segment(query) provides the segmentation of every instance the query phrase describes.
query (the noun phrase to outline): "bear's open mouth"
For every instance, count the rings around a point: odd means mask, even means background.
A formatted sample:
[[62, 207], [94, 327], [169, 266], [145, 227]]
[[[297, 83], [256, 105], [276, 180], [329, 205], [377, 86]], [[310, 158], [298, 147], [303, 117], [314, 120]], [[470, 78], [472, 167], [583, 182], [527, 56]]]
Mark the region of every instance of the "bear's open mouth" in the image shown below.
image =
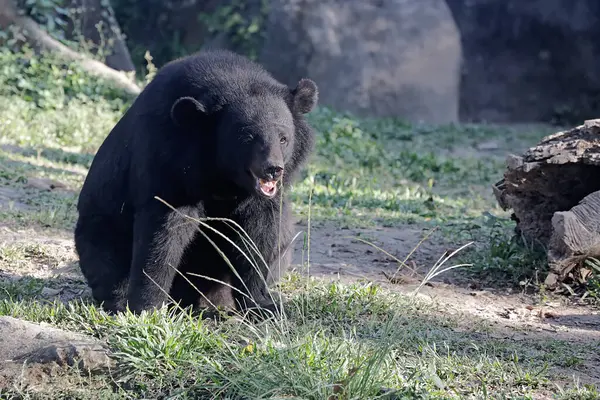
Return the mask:
[[275, 180], [267, 180], [259, 178], [258, 181], [258, 188], [265, 196], [272, 197], [276, 194], [277, 190], [277, 181]]

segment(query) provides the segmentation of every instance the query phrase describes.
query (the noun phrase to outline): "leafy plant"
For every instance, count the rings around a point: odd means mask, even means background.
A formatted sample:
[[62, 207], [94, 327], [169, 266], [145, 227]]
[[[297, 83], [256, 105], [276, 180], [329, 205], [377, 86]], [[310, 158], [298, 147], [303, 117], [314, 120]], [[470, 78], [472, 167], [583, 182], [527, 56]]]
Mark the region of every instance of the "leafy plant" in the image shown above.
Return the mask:
[[51, 55], [38, 56], [31, 50], [25, 49], [21, 52], [13, 52], [7, 49], [0, 49], [0, 95], [7, 96], [15, 95], [26, 101], [30, 102], [43, 109], [61, 109], [70, 101], [74, 99], [96, 101], [109, 101], [114, 104], [116, 109], [121, 109], [124, 102], [121, 91], [102, 79], [90, 76], [75, 63], [66, 63]]
[[21, 0], [18, 4], [20, 9], [25, 10], [25, 12], [54, 36], [60, 39], [65, 39], [64, 29], [68, 24], [70, 18], [70, 14], [65, 0]]
[[258, 10], [252, 10], [253, 3], [240, 0], [229, 0], [226, 5], [219, 6], [213, 14], [203, 13], [199, 15], [199, 20], [205, 24], [210, 34], [214, 36], [223, 35], [230, 41], [233, 48], [252, 59], [256, 59], [264, 36], [264, 26], [268, 11], [268, 0], [261, 0], [257, 6]]
[[473, 239], [480, 243], [480, 247], [457, 258], [473, 264], [467, 271], [473, 276], [487, 284], [497, 285], [519, 285], [524, 287], [536, 282], [539, 274], [545, 272], [547, 269], [545, 252], [538, 246], [532, 243], [528, 243], [523, 237], [515, 236], [506, 220], [498, 218], [491, 214], [485, 213], [482, 225], [472, 226], [471, 231]]
[[600, 260], [591, 256], [590, 258], [585, 261], [586, 266], [588, 266], [592, 270], [591, 275], [587, 282], [587, 295], [596, 300], [600, 302]]

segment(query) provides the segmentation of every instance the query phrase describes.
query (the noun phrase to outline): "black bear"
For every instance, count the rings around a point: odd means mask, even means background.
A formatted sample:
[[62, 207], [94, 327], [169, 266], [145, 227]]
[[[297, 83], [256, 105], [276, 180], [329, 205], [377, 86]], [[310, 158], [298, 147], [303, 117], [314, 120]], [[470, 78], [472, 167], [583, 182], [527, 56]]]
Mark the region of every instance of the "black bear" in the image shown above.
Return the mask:
[[[112, 313], [128, 308], [136, 312], [163, 305], [168, 295], [182, 306], [235, 306], [239, 311], [257, 307], [272, 309], [277, 308], [267, 288], [290, 263], [292, 228], [289, 206], [284, 194], [295, 174], [306, 160], [314, 145], [314, 131], [304, 118], [317, 104], [318, 88], [311, 79], [301, 79], [294, 89], [282, 84], [256, 63], [232, 52], [220, 50], [199, 53], [170, 62], [159, 71], [108, 135], [95, 156], [79, 196], [75, 243], [82, 272], [92, 290], [93, 297]], [[236, 233], [240, 225], [249, 237]]]

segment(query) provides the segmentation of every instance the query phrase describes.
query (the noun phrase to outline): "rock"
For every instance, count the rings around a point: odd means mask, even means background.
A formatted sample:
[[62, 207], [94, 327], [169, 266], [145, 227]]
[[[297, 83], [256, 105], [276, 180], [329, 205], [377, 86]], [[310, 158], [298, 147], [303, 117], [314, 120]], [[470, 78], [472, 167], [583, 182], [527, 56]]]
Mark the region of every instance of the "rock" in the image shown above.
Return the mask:
[[499, 146], [498, 142], [494, 140], [495, 141], [488, 141], [480, 143], [476, 145], [476, 148], [481, 151], [490, 151], [499, 149], [500, 146]]
[[107, 349], [103, 342], [87, 336], [58, 329], [45, 324], [37, 324], [9, 317], [0, 317], [0, 388], [6, 388], [11, 386], [15, 383], [36, 385], [48, 380], [57, 371], [65, 371], [65, 367], [76, 367], [83, 373], [102, 373], [113, 365]]
[[25, 196], [22, 192], [10, 187], [0, 187], [0, 209], [7, 210], [12, 209], [24, 211], [30, 208], [27, 204], [20, 202]]
[[59, 295], [63, 290], [64, 289], [57, 289], [48, 287], [44, 287], [41, 291], [41, 296], [46, 297], [55, 297]]
[[348, 0], [271, 0], [265, 40], [259, 60], [277, 79], [294, 86], [301, 77], [308, 77], [316, 81], [320, 90], [320, 104], [366, 116], [389, 117], [402, 117], [412, 121], [423, 121], [431, 123], [448, 123], [458, 121], [459, 81], [461, 53], [460, 36], [451, 14], [444, 0], [392, 0], [384, 1]]
[[29, 364], [44, 364], [55, 363], [60, 366], [77, 366], [79, 370], [83, 371], [86, 373], [100, 372], [110, 367], [110, 360], [106, 354], [106, 350], [102, 344], [85, 341], [80, 342], [59, 342], [40, 348], [28, 353], [17, 356], [14, 360], [16, 362], [26, 362]]
[[590, 118], [598, 112], [600, 85], [600, 70], [597, 66], [600, 61], [600, 3], [596, 0], [447, 0], [461, 34], [463, 54], [460, 112], [461, 120], [494, 122], [553, 121], [560, 124], [575, 124], [584, 119]]
[[46, 178], [28, 177], [26, 186], [34, 188], [45, 191], [50, 191], [56, 189], [63, 189], [67, 186], [61, 182]]

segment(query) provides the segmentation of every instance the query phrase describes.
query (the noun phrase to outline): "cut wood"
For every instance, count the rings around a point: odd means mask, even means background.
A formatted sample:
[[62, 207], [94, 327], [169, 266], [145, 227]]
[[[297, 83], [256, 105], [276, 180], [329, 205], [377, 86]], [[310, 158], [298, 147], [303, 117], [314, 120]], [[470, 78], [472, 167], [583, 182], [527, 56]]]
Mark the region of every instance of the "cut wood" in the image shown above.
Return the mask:
[[555, 213], [552, 219], [553, 230], [548, 249], [548, 260], [552, 270], [546, 281], [549, 285], [568, 280], [583, 283], [588, 276], [589, 270], [580, 271], [574, 269], [582, 264], [589, 257], [599, 258], [600, 254], [600, 191], [596, 191], [585, 197], [580, 203], [568, 211], [560, 211]]
[[16, 26], [34, 49], [39, 52], [51, 52], [58, 55], [66, 60], [79, 63], [86, 72], [99, 76], [111, 82], [117, 87], [123, 90], [128, 94], [134, 96], [138, 95], [142, 89], [137, 85], [123, 73], [115, 70], [98, 61], [85, 56], [71, 49], [54, 39], [29, 17], [20, 15], [16, 6], [13, 0], [0, 0], [0, 29], [6, 29], [12, 25]]
[[574, 280], [577, 273], [574, 268], [579, 268], [587, 257], [600, 257], [600, 120], [590, 120], [575, 128], [545, 137], [539, 144], [531, 148], [521, 156], [508, 156], [504, 179], [494, 185], [493, 190], [500, 206], [505, 210], [512, 209], [517, 233], [546, 247], [551, 271], [546, 280], [547, 284], [552, 287], [569, 279]]

